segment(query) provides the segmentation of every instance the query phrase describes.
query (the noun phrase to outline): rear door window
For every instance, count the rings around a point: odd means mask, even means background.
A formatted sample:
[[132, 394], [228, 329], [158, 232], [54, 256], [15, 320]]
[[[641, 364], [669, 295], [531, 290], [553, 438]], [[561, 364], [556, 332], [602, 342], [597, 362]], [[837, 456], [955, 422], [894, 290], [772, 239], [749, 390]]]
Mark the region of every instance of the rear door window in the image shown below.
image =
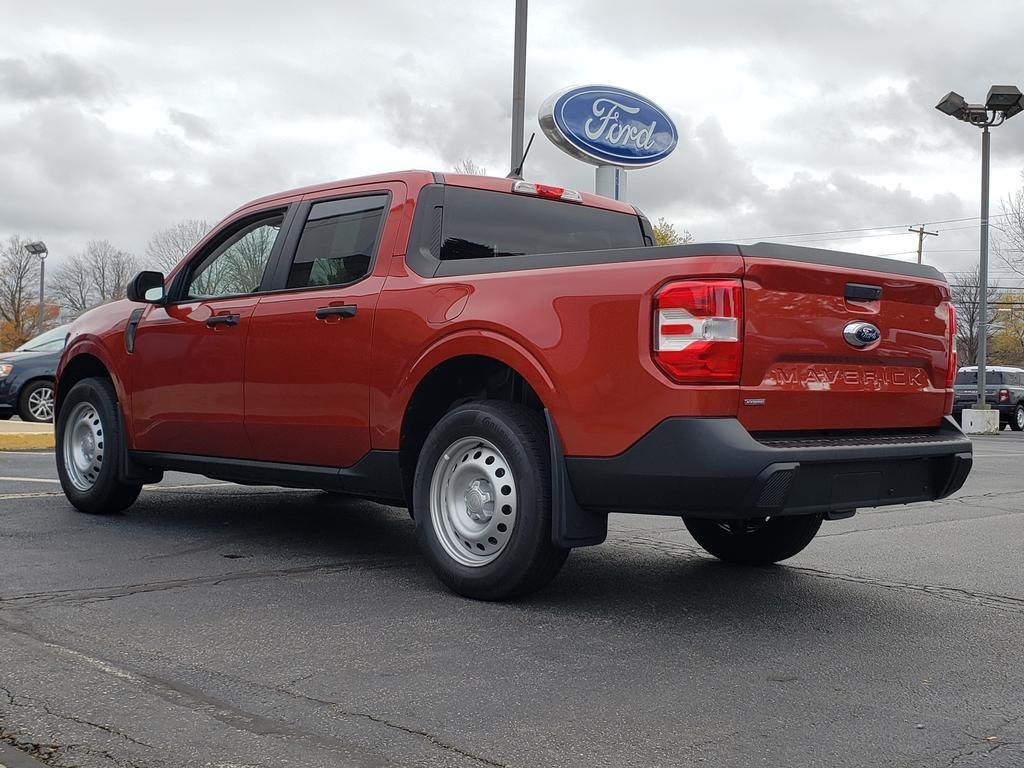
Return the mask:
[[441, 260], [488, 258], [620, 248], [643, 247], [645, 243], [639, 217], [635, 215], [529, 196], [448, 186], [445, 190], [442, 225]]
[[345, 285], [361, 279], [369, 273], [388, 199], [385, 193], [313, 203], [303, 229], [287, 279], [286, 288], [300, 288]]

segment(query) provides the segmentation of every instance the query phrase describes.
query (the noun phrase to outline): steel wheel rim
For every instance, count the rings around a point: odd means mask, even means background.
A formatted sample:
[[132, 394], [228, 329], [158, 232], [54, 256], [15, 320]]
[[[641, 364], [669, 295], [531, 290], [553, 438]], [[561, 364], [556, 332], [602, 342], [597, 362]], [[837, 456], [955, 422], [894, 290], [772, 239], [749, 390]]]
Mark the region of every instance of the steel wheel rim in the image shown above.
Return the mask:
[[28, 400], [28, 409], [32, 417], [40, 421], [52, 421], [54, 413], [54, 391], [52, 387], [40, 387], [30, 394]]
[[1016, 410], [1016, 416], [1017, 426], [1022, 429], [1024, 429], [1024, 408], [1018, 406]]
[[495, 561], [506, 548], [513, 534], [518, 514], [517, 486], [511, 467], [503, 455], [490, 441], [477, 437], [466, 437], [453, 442], [438, 459], [432, 476], [430, 490], [430, 513], [435, 535], [447, 554], [459, 564], [469, 567], [482, 567]]
[[76, 489], [83, 492], [90, 490], [95, 484], [102, 468], [105, 441], [103, 424], [97, 409], [90, 403], [85, 402], [75, 405], [65, 423], [62, 450], [65, 469], [69, 480]]

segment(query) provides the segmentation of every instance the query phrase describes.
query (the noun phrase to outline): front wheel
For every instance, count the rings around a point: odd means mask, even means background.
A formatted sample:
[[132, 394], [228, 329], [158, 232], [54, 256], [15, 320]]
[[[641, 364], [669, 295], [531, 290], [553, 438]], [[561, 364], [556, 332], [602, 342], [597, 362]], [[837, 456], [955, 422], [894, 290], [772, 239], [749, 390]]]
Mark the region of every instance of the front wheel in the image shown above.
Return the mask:
[[1014, 410], [1013, 414], [1010, 421], [1010, 428], [1014, 431], [1020, 431], [1024, 430], [1024, 404], [1018, 404]]
[[19, 399], [19, 415], [23, 421], [37, 423], [52, 422], [54, 417], [54, 385], [52, 381], [43, 380], [30, 383], [23, 390]]
[[821, 515], [803, 515], [796, 516], [723, 520], [696, 518], [683, 518], [689, 532], [701, 547], [714, 556], [726, 562], [748, 565], [768, 565], [791, 557], [803, 550], [815, 536], [822, 522]]
[[570, 551], [552, 544], [550, 465], [546, 428], [537, 414], [522, 406], [498, 401], [483, 401], [462, 405], [448, 412], [431, 431], [418, 458], [413, 493], [416, 526], [421, 547], [436, 575], [455, 592], [478, 600], [500, 600], [523, 596], [544, 587], [558, 572]]
[[79, 511], [96, 514], [120, 512], [132, 504], [141, 492], [141, 485], [120, 481], [119, 464], [122, 451], [123, 434], [117, 413], [115, 392], [109, 380], [98, 378], [87, 378], [75, 384], [63, 399], [56, 421], [56, 461], [59, 478], [66, 497]]

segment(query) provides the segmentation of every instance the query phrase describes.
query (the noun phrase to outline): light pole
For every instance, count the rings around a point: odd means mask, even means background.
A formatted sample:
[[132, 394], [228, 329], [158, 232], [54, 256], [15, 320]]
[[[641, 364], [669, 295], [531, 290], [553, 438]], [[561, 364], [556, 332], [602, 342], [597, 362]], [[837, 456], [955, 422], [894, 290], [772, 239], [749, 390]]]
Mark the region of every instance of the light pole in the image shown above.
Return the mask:
[[935, 107], [943, 113], [982, 129], [981, 227], [980, 240], [979, 293], [979, 308], [977, 374], [978, 400], [975, 408], [985, 410], [989, 408], [986, 399], [986, 372], [988, 309], [987, 291], [988, 287], [989, 205], [990, 127], [998, 126], [1024, 109], [1024, 98], [1017, 86], [991, 86], [984, 104], [970, 104], [958, 93], [950, 92]]
[[40, 241], [35, 241], [25, 244], [25, 250], [30, 254], [39, 256], [40, 260], [40, 274], [39, 297], [36, 324], [37, 335], [42, 329], [44, 314], [45, 260], [48, 254], [48, 249], [44, 242]]

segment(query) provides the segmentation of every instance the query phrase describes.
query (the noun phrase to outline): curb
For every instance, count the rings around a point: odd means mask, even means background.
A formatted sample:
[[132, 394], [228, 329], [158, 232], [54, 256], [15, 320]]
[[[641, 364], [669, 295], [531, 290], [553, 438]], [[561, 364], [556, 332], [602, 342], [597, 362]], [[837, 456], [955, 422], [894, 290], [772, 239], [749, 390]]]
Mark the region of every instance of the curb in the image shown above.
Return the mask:
[[45, 768], [46, 764], [35, 759], [23, 752], [0, 741], [0, 768]]
[[55, 436], [52, 432], [22, 432], [0, 433], [0, 451], [9, 450], [24, 450], [53, 449], [55, 445]]

